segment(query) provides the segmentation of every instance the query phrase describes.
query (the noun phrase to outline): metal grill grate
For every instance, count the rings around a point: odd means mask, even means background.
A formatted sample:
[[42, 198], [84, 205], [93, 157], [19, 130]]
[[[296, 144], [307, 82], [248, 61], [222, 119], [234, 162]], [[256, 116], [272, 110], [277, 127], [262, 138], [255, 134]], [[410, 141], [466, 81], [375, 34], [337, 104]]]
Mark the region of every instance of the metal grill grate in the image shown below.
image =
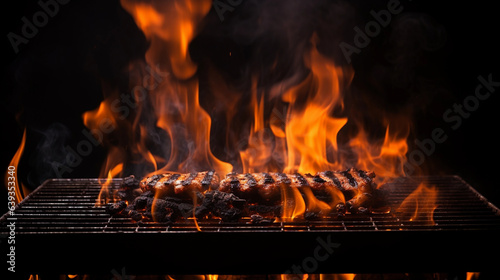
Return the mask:
[[[349, 214], [344, 217], [318, 221], [302, 221], [286, 223], [260, 224], [248, 224], [249, 220], [244, 219], [240, 222], [234, 223], [225, 223], [214, 220], [198, 221], [203, 231], [352, 231], [361, 230], [365, 231], [386, 230], [467, 230], [500, 228], [500, 211], [458, 177], [448, 176], [446, 177], [436, 177], [414, 178], [388, 184], [388, 202], [392, 207], [392, 212], [353, 215]], [[24, 201], [19, 206], [15, 213], [17, 220], [16, 232], [24, 234], [53, 233], [135, 232], [176, 232], [197, 231], [194, 222], [190, 219], [172, 225], [150, 222], [137, 223], [128, 218], [111, 217], [103, 207], [95, 207], [94, 205], [100, 190], [100, 185], [97, 179], [60, 179], [47, 181]], [[424, 221], [409, 221], [396, 212], [397, 206], [417, 187], [420, 182], [436, 187], [438, 191], [437, 207], [433, 215], [436, 225], [431, 225]], [[120, 179], [114, 179], [112, 186], [119, 187]], [[5, 220], [6, 216], [1, 218]]]
[[[459, 177], [453, 176], [434, 176], [403, 179], [386, 185], [388, 200], [392, 210], [384, 213], [352, 214], [321, 221], [296, 221], [288, 223], [250, 224], [244, 218], [241, 222], [225, 223], [215, 220], [203, 220], [198, 222], [203, 232], [197, 232], [194, 222], [189, 219], [170, 225], [151, 222], [136, 223], [129, 218], [111, 217], [104, 208], [94, 206], [101, 187], [97, 179], [56, 179], [47, 181], [20, 203], [15, 211], [16, 255], [21, 268], [33, 273], [43, 271], [57, 263], [59, 272], [78, 273], [94, 270], [107, 272], [127, 266], [127, 271], [141, 273], [148, 266], [147, 273], [233, 273], [282, 273], [313, 255], [320, 239], [340, 244], [338, 257], [335, 253], [326, 261], [318, 262], [317, 271], [323, 273], [340, 272], [410, 271], [422, 262], [398, 261], [398, 255], [412, 252], [410, 259], [437, 250], [439, 256], [428, 257], [427, 268], [440, 269], [468, 265], [470, 271], [476, 271], [488, 264], [487, 257], [464, 261], [464, 255], [461, 262], [458, 255], [476, 254], [500, 247], [495, 241], [500, 230], [500, 210], [490, 203]], [[413, 192], [421, 182], [438, 189], [437, 206], [434, 212], [434, 225], [419, 221], [410, 221], [395, 210], [407, 196]], [[377, 258], [361, 268], [354, 260], [361, 256], [376, 254]], [[1, 225], [0, 235], [7, 236], [10, 230], [6, 227], [9, 217], [6, 213], [0, 220]], [[219, 260], [228, 258], [228, 252], [216, 252], [221, 249], [237, 252], [240, 260]], [[112, 181], [112, 187], [119, 187], [120, 178]], [[46, 258], [50, 259], [51, 266], [45, 263]], [[382, 259], [393, 258], [388, 262]]]

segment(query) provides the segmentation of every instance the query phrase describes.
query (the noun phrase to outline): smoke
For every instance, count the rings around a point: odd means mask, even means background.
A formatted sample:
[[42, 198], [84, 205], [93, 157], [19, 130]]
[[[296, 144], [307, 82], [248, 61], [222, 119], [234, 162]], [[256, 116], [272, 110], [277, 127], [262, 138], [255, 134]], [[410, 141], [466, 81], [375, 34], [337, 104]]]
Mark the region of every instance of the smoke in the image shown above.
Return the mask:
[[318, 0], [306, 1], [294, 0], [290, 1], [282, 0], [273, 1], [249, 0], [236, 7], [233, 12], [226, 14], [226, 18], [222, 23], [214, 12], [208, 18], [203, 30], [191, 48], [194, 57], [209, 57], [212, 63], [218, 66], [221, 71], [231, 78], [231, 83], [241, 88], [248, 88], [251, 80], [257, 76], [259, 87], [270, 88], [275, 84], [286, 80], [295, 77], [294, 83], [298, 83], [305, 77], [304, 56], [311, 47], [311, 39], [314, 33], [318, 38], [318, 47], [324, 54], [341, 63], [341, 53], [338, 45], [349, 33], [344, 31], [353, 23], [356, 13], [354, 8], [346, 1], [336, 1]]
[[63, 124], [58, 122], [54, 122], [45, 129], [43, 130], [34, 130], [38, 135], [39, 140], [36, 149], [37, 153], [33, 153], [30, 163], [31, 166], [29, 174], [27, 176], [28, 183], [33, 186], [37, 186], [47, 179], [58, 177], [55, 171], [58, 169], [53, 167], [58, 164], [65, 163], [68, 155], [67, 147], [67, 143], [71, 136], [70, 129]]
[[[433, 65], [426, 60], [428, 53], [437, 51], [443, 47], [446, 41], [446, 31], [444, 27], [427, 15], [419, 13], [408, 13], [402, 15], [394, 21], [390, 34], [387, 41], [387, 49], [385, 53], [386, 60], [394, 67], [394, 71], [390, 71], [393, 75], [391, 81], [394, 85], [402, 87], [408, 87], [420, 73], [417, 72], [426, 65]], [[432, 69], [428, 69], [432, 73]]]

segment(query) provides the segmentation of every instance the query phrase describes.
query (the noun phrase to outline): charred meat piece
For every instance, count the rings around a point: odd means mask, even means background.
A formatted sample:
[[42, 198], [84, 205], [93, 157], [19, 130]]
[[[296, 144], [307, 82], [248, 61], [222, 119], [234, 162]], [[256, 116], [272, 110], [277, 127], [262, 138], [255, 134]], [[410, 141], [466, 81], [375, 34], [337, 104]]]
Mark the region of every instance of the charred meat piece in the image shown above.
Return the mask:
[[241, 198], [246, 199], [253, 200], [257, 192], [257, 182], [253, 175], [249, 173], [240, 174], [234, 173], [228, 173], [225, 179], [221, 180], [218, 191], [229, 193], [232, 193]]
[[273, 202], [279, 200], [280, 194], [279, 176], [275, 173], [246, 173], [244, 174], [228, 173], [225, 179], [221, 180], [220, 184], [219, 191], [223, 192], [232, 193], [244, 199], [246, 199], [252, 202]]
[[206, 192], [202, 203], [196, 210], [196, 218], [202, 218], [209, 215], [221, 218], [224, 221], [234, 221], [238, 220], [241, 216], [244, 210], [245, 203], [246, 201], [242, 199], [231, 193], [220, 192], [216, 190]]
[[319, 172], [314, 176], [326, 182], [323, 184], [319, 184], [316, 188], [312, 188], [317, 190], [325, 186], [333, 186], [344, 193], [346, 196], [346, 200], [351, 198], [360, 192], [371, 192], [374, 188], [373, 178], [375, 177], [374, 172], [368, 171], [363, 171], [352, 168], [344, 171], [329, 171]]
[[130, 175], [130, 176], [124, 178], [122, 183], [121, 184], [121, 188], [125, 190], [134, 189], [135, 189], [139, 188], [140, 182], [134, 175]]
[[110, 203], [106, 205], [106, 208], [105, 208], [107, 212], [113, 215], [119, 213], [127, 207], [127, 203], [124, 201], [120, 201], [115, 203]]
[[329, 197], [334, 188], [342, 192], [347, 200], [351, 199], [359, 193], [371, 193], [374, 189], [374, 184], [372, 180], [376, 175], [372, 172], [359, 170], [352, 168], [344, 171], [329, 171], [319, 172], [314, 175], [308, 174], [303, 175], [299, 173], [290, 174], [278, 173], [248, 173], [244, 174], [230, 173], [220, 183], [219, 191], [233, 193], [238, 196], [253, 202], [269, 202], [279, 200], [282, 186], [296, 188], [300, 189], [306, 187], [310, 187], [314, 194], [319, 197]]
[[256, 173], [252, 176], [257, 180], [257, 192], [260, 199], [266, 202], [274, 202], [280, 199], [280, 189], [272, 175], [268, 173]]
[[154, 190], [156, 183], [161, 179], [166, 176], [170, 176], [173, 174], [167, 173], [165, 174], [158, 174], [147, 177], [146, 177], [140, 181], [139, 185], [143, 192], [150, 191]]
[[165, 197], [169, 196], [191, 198], [194, 192], [203, 192], [209, 190], [214, 190], [218, 188], [219, 184], [219, 176], [213, 171], [206, 171], [204, 172], [195, 172], [182, 174], [172, 173], [157, 174], [145, 178], [140, 182], [140, 186], [143, 191], [151, 191], [159, 197]]

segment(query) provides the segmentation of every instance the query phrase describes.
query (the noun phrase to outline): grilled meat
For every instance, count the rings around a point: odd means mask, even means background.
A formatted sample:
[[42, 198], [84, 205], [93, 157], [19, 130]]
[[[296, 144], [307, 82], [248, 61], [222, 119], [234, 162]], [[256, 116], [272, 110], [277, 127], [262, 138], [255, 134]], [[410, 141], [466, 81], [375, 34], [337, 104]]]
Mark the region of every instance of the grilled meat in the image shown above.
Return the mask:
[[204, 192], [208, 190], [217, 190], [228, 193], [232, 193], [241, 198], [254, 202], [272, 202], [280, 199], [281, 187], [288, 187], [299, 188], [310, 187], [313, 193], [319, 197], [324, 197], [329, 196], [333, 188], [342, 192], [347, 201], [360, 193], [371, 193], [374, 188], [373, 178], [376, 176], [373, 172], [360, 170], [352, 168], [344, 171], [327, 171], [319, 172], [314, 175], [308, 174], [303, 175], [298, 173], [290, 174], [272, 172], [270, 173], [228, 173], [224, 179], [219, 180], [219, 175], [214, 171], [197, 172], [180, 174], [176, 173], [166, 173], [153, 175], [142, 180], [139, 185], [143, 192], [150, 191], [157, 193], [160, 197], [167, 196], [191, 196], [193, 192]]
[[232, 193], [242, 198], [252, 201], [258, 201], [265, 202], [274, 201], [280, 198], [280, 178], [277, 173], [248, 173], [244, 174], [228, 173], [225, 179], [221, 180], [218, 191]]
[[230, 192], [242, 198], [254, 201], [272, 201], [280, 198], [280, 186], [297, 188], [310, 187], [313, 192], [316, 196], [323, 197], [329, 196], [332, 188], [336, 188], [344, 194], [346, 199], [350, 199], [359, 193], [369, 193], [373, 190], [374, 184], [372, 180], [376, 175], [372, 172], [363, 171], [352, 168], [344, 171], [329, 171], [319, 172], [314, 175], [308, 174], [302, 175], [298, 173], [293, 174], [275, 173], [251, 173], [241, 174], [231, 173], [227, 174], [225, 179], [221, 180], [219, 190], [223, 192]]
[[174, 196], [181, 197], [192, 197], [193, 192], [203, 192], [209, 190], [214, 190], [218, 188], [219, 182], [219, 178], [215, 171], [207, 171], [203, 172], [197, 172], [180, 174], [176, 173], [166, 173], [153, 175], [145, 178], [140, 182], [140, 186], [143, 192], [150, 191], [157, 194], [158, 197]]
[[[122, 199], [128, 200], [129, 206], [123, 210], [123, 204], [108, 207], [110, 213], [124, 211], [130, 213], [139, 213], [143, 217], [154, 217], [160, 221], [173, 221], [181, 217], [188, 216], [195, 211], [197, 218], [210, 217], [219, 217], [225, 220], [239, 219], [240, 215], [263, 215], [268, 218], [278, 217], [282, 216], [282, 192], [294, 187], [304, 196], [312, 194], [319, 200], [333, 206], [331, 203], [337, 203], [333, 210], [340, 214], [347, 212], [364, 212], [379, 198], [373, 180], [375, 173], [352, 168], [342, 171], [325, 171], [314, 174], [302, 174], [298, 173], [288, 174], [276, 172], [262, 173], [228, 173], [224, 179], [220, 180], [219, 175], [214, 171], [196, 172], [180, 174], [176, 173], [169, 173], [157, 174], [144, 178], [140, 182], [132, 176], [126, 178], [122, 185], [123, 192], [130, 193], [142, 193], [132, 198], [126, 194]], [[319, 217], [317, 210], [310, 208], [304, 214], [305, 219]], [[155, 199], [157, 201], [154, 216], [151, 211]]]
[[368, 171], [359, 170], [353, 168], [343, 171], [330, 171], [318, 172], [315, 177], [315, 182], [325, 181], [325, 184], [317, 184], [312, 185], [313, 189], [320, 190], [326, 185], [333, 186], [344, 193], [351, 197], [356, 194], [362, 192], [369, 192], [373, 191], [374, 186], [373, 179], [375, 176], [374, 172]]

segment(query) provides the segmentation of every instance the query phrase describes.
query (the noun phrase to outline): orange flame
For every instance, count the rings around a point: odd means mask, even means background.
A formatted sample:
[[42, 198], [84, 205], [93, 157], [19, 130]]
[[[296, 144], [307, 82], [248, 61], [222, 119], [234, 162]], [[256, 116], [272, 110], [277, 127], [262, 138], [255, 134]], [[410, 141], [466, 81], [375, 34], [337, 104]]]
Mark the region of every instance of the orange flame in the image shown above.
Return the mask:
[[[175, 76], [181, 79], [187, 79], [191, 77], [195, 74], [197, 67], [191, 60], [188, 50], [189, 42], [193, 39], [196, 34], [196, 25], [208, 12], [212, 6], [210, 0], [194, 1], [172, 1], [154, 2], [150, 4], [140, 3], [136, 1], [122, 0], [121, 3], [124, 8], [131, 13], [137, 24], [145, 34], [151, 41], [151, 47], [148, 51], [147, 56], [148, 61], [161, 62], [165, 62], [169, 64]], [[169, 54], [166, 61], [164, 57], [165, 51]]]
[[99, 108], [94, 110], [83, 113], [82, 117], [85, 126], [92, 129], [97, 129], [101, 130], [110, 131], [114, 130], [117, 126], [117, 122], [114, 115], [111, 110], [110, 106], [106, 100], [101, 102]]
[[[110, 172], [116, 165], [132, 163], [146, 165], [154, 170], [149, 170], [150, 174], [168, 171], [190, 172], [201, 169], [213, 169], [222, 174], [232, 171], [232, 165], [218, 159], [211, 153], [210, 140], [211, 118], [199, 103], [199, 87], [196, 77], [197, 65], [192, 62], [188, 49], [189, 43], [197, 33], [196, 26], [211, 8], [211, 1], [171, 1], [150, 3], [122, 0], [121, 5], [131, 13], [137, 23], [151, 42], [150, 47], [146, 54], [146, 64], [134, 62], [130, 65], [132, 73], [139, 73], [139, 75], [131, 75], [132, 98], [135, 103], [130, 105], [134, 112], [125, 116], [118, 116], [120, 96], [115, 89], [103, 88], [105, 99], [97, 109], [83, 114], [84, 124], [90, 129], [99, 131], [108, 130], [101, 133], [103, 139], [111, 139], [115, 141], [100, 141], [109, 149], [108, 158], [101, 172], [102, 177], [119, 174], [119, 172]], [[170, 139], [160, 152], [151, 150], [148, 142], [158, 129], [162, 129]], [[148, 121], [152, 116], [156, 117], [155, 124]], [[162, 75], [157, 73], [168, 73]]]
[[[338, 168], [339, 165], [328, 160], [328, 148], [332, 147], [335, 152], [329, 154], [335, 158], [338, 156], [334, 153], [338, 150], [337, 136], [339, 132], [347, 122], [347, 118], [339, 118], [331, 117], [335, 110], [344, 107], [341, 96], [342, 92], [353, 77], [350, 70], [345, 71], [336, 65], [328, 58], [319, 53], [316, 47], [316, 36], [312, 36], [312, 48], [310, 52], [304, 59], [311, 72], [309, 76], [300, 84], [286, 92], [283, 96], [283, 100], [289, 104], [286, 126], [285, 130], [288, 162], [284, 170], [288, 172], [313, 173], [318, 171]], [[305, 104], [303, 94], [307, 95]]]
[[[273, 150], [271, 143], [272, 139], [269, 130], [265, 130], [264, 105], [264, 94], [258, 99], [257, 84], [255, 80], [252, 84], [252, 98], [251, 105], [253, 108], [254, 118], [248, 140], [248, 147], [244, 150], [240, 151], [240, 157], [242, 162], [243, 170], [246, 172], [258, 172], [262, 170], [267, 171], [271, 171], [270, 160], [272, 156]], [[272, 170], [275, 171], [281, 171], [279, 170]]]
[[306, 199], [307, 211], [312, 212], [319, 213], [324, 212], [323, 215], [324, 216], [331, 210], [332, 206], [327, 203], [316, 198], [313, 193], [310, 187], [304, 187], [302, 190], [305, 195]]
[[[311, 49], [304, 57], [305, 64], [310, 70], [309, 75], [299, 84], [290, 88], [281, 96], [287, 107], [286, 117], [280, 119], [275, 117], [268, 121], [264, 118], [264, 95], [256, 89], [256, 81], [253, 82], [251, 107], [253, 105], [254, 119], [248, 141], [248, 147], [240, 152], [244, 172], [274, 171], [270, 164], [271, 158], [279, 154], [280, 159], [284, 159], [285, 165], [277, 170], [289, 173], [315, 173], [319, 171], [338, 169], [343, 169], [353, 166], [362, 169], [375, 171], [377, 178], [392, 178], [403, 175], [403, 166], [406, 160], [406, 154], [408, 149], [407, 140], [409, 133], [409, 122], [405, 118], [381, 116], [381, 124], [385, 123], [386, 131], [383, 141], [372, 139], [361, 124], [357, 124], [357, 135], [350, 137], [348, 143], [340, 146], [338, 138], [344, 128], [348, 123], [348, 118], [334, 116], [342, 113], [344, 108], [343, 96], [353, 77], [353, 69], [336, 66], [332, 60], [320, 53], [316, 47], [317, 38], [314, 34], [311, 40]], [[270, 130], [264, 130], [268, 124]]]
[[397, 210], [397, 212], [401, 212], [404, 216], [409, 217], [409, 221], [421, 222], [426, 225], [436, 225], [433, 217], [434, 211], [437, 207], [437, 197], [438, 193], [435, 187], [429, 187], [422, 183], [421, 183], [416, 190], [411, 193], [401, 204]]
[[475, 280], [479, 279], [480, 273], [478, 272], [467, 272], [466, 277], [467, 280]]
[[365, 131], [361, 130], [356, 137], [355, 137], [349, 142], [349, 146], [357, 153], [358, 160], [356, 164], [357, 168], [374, 171], [380, 183], [382, 183], [389, 179], [404, 175], [403, 166], [406, 161], [406, 154], [408, 150], [407, 137], [409, 132], [407, 124], [403, 129], [394, 131], [391, 129], [390, 125], [387, 125], [384, 139], [382, 144], [377, 144], [371, 143], [368, 136]]
[[[211, 118], [199, 103], [199, 87], [197, 79], [193, 78], [198, 67], [192, 62], [187, 47], [196, 34], [196, 26], [207, 13], [211, 7], [211, 1], [171, 1], [149, 5], [123, 0], [121, 5], [133, 15], [138, 25], [151, 40], [151, 46], [146, 55], [146, 60], [152, 65], [163, 65], [175, 75], [164, 79], [157, 88], [149, 92], [157, 120], [156, 126], [164, 130], [171, 140], [170, 155], [165, 164], [159, 171], [155, 167], [156, 173], [173, 170], [188, 172], [201, 168], [211, 168], [223, 174], [232, 171], [232, 165], [219, 160], [211, 153], [210, 140]], [[178, 146], [188, 143], [187, 153], [182, 153]], [[178, 130], [179, 125], [186, 129]], [[148, 154], [148, 158], [152, 158], [152, 154]], [[164, 55], [166, 50], [168, 55]]]
[[123, 164], [120, 163], [108, 171], [107, 178], [105, 182], [101, 183], [101, 190], [98, 196], [95, 207], [96, 206], [102, 206], [111, 201], [115, 202], [114, 199], [113, 194], [109, 188], [112, 182], [112, 179], [118, 176], [122, 172], [123, 168]]
[[[109, 99], [102, 101], [97, 109], [83, 113], [82, 118], [84, 123], [91, 131], [91, 132], [96, 134], [99, 141], [105, 146], [109, 144], [106, 140], [112, 138], [108, 136], [113, 135], [120, 128], [116, 112], [114, 112], [111, 108]], [[113, 200], [113, 194], [108, 188], [111, 183], [113, 178], [121, 174], [123, 169], [124, 155], [119, 147], [112, 146], [109, 151], [104, 165], [102, 166], [99, 178], [106, 178], [105, 182], [99, 182], [101, 185], [101, 190], [94, 206], [101, 206]]]
[[356, 275], [357, 274], [320, 274], [320, 280], [354, 280]]
[[[343, 109], [342, 92], [352, 79], [352, 71], [343, 69], [334, 65], [333, 61], [319, 53], [316, 47], [317, 38], [313, 35], [311, 51], [304, 56], [305, 63], [310, 70], [310, 74], [299, 84], [288, 89], [282, 96], [282, 100], [288, 107], [286, 116], [272, 117], [267, 123], [264, 117], [264, 94], [256, 89], [256, 82], [252, 82], [252, 101], [254, 120], [249, 137], [247, 149], [240, 152], [244, 172], [281, 171], [288, 173], [314, 173], [321, 170], [341, 168], [339, 162], [332, 162], [328, 157], [339, 160], [336, 153], [338, 149], [337, 134], [347, 122], [347, 118], [332, 116], [335, 111]], [[283, 160], [286, 165], [276, 169], [268, 163], [276, 156]], [[269, 125], [269, 130], [264, 129]]]
[[28, 194], [29, 192], [22, 183], [18, 180], [18, 166], [19, 162], [24, 150], [26, 141], [26, 128], [23, 133], [23, 137], [22, 138], [21, 143], [15, 154], [10, 162], [9, 166], [7, 169], [5, 176], [5, 185], [9, 193], [14, 192], [15, 196], [14, 195], [16, 204], [23, 200], [24, 194]]
[[306, 205], [304, 200], [299, 190], [296, 188], [282, 185], [281, 188], [282, 201], [283, 205], [282, 214], [282, 220], [286, 222], [292, 221], [296, 218], [304, 214], [306, 210]]
[[317, 274], [319, 275], [311, 274], [313, 275], [307, 274], [296, 275], [294, 274], [281, 274], [280, 277], [281, 280], [298, 280], [296, 279], [306, 280], [310, 279], [311, 280], [354, 280], [356, 275], [357, 274]]

